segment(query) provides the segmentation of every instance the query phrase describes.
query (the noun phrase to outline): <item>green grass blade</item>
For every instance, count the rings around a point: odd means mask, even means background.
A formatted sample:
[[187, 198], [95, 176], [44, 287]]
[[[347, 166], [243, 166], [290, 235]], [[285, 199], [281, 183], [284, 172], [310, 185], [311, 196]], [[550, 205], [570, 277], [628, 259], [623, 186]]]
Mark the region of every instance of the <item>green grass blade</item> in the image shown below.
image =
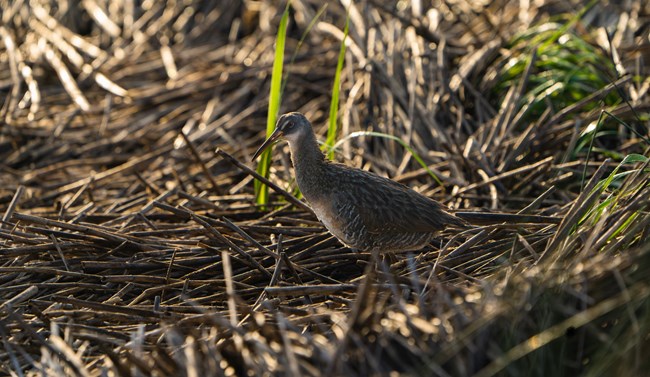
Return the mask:
[[428, 166], [416, 152], [403, 140], [393, 135], [382, 133], [370, 131], [358, 131], [350, 134], [340, 140], [330, 147], [328, 145], [328, 154], [331, 153], [333, 154], [335, 150], [341, 146], [344, 142], [350, 139], [362, 136], [366, 136], [379, 137], [395, 141], [411, 153], [414, 158], [428, 173], [441, 187], [444, 187], [442, 182], [433, 171], [430, 170]]
[[[276, 47], [273, 65], [267, 117], [267, 138], [271, 135], [274, 129], [280, 106], [281, 100], [281, 88], [283, 71], [284, 51], [289, 11], [289, 1], [286, 6], [281, 19], [276, 38]], [[272, 146], [262, 153], [257, 169], [257, 172], [268, 179], [271, 160]], [[268, 202], [268, 187], [260, 182], [255, 180], [256, 203], [264, 207]]]
[[[621, 119], [616, 116], [610, 112], [606, 110], [603, 110], [606, 114], [617, 122], [625, 127], [631, 132], [641, 139], [647, 144], [650, 145], [650, 139], [646, 136], [640, 133], [633, 127], [629, 125]], [[629, 107], [632, 108], [632, 106]]]
[[591, 137], [589, 146], [587, 150], [587, 154], [585, 160], [585, 162], [582, 174], [581, 183], [580, 188], [584, 187], [584, 185], [586, 178], [586, 174], [589, 160], [590, 156], [592, 150], [595, 137], [601, 125], [603, 120], [603, 116], [604, 112], [601, 111], [598, 119], [594, 128], [593, 133]]
[[[637, 170], [631, 170], [618, 173], [619, 171], [625, 164], [643, 163], [647, 163], [649, 158], [643, 155], [637, 154], [629, 154], [620, 162], [608, 176], [608, 177], [598, 182], [594, 188], [593, 192], [597, 191], [602, 192], [609, 189], [614, 189], [617, 187], [612, 183], [623, 180], [626, 177], [635, 173]], [[594, 215], [594, 223], [598, 220], [604, 209], [616, 204], [615, 196], [611, 196], [586, 213], [579, 221], [581, 224]]]
[[332, 96], [330, 105], [329, 120], [326, 144], [328, 152], [327, 151], [327, 156], [331, 161], [334, 157], [334, 152], [332, 148], [336, 141], [337, 129], [337, 118], [339, 102], [340, 80], [341, 73], [345, 59], [346, 46], [345, 43], [348, 36], [349, 28], [349, 13], [348, 11], [344, 29], [344, 36], [341, 43], [335, 75], [332, 91]]
[[621, 179], [628, 175], [632, 173], [632, 171], [622, 172], [624, 173], [617, 173], [623, 165], [629, 164], [640, 163], [644, 163], [648, 161], [648, 157], [638, 154], [630, 154], [625, 157], [616, 167], [609, 175], [606, 179], [600, 182], [597, 187], [599, 187], [602, 189], [608, 189], [611, 184], [615, 180]]
[[[606, 110], [601, 110], [598, 120], [593, 128], [588, 127], [582, 134], [588, 137], [591, 133], [589, 140], [589, 147], [588, 147], [582, 174], [581, 187], [584, 187], [584, 182], [586, 178], [586, 172], [591, 152], [594, 148], [593, 146], [595, 138], [597, 137], [599, 129], [604, 121], [604, 116], [606, 115], [610, 117], [615, 121], [622, 125], [639, 137], [645, 142], [650, 145], [650, 140], [636, 131], [635, 129], [619, 118], [615, 116]], [[646, 157], [642, 155], [634, 154], [626, 156], [621, 163], [621, 165], [626, 163], [645, 162]]]
[[[293, 66], [296, 58], [307, 36], [327, 8], [328, 4], [326, 2], [319, 10], [314, 17], [310, 22], [305, 30], [296, 46], [295, 50], [289, 62], [288, 67]], [[281, 93], [283, 93], [287, 82], [287, 77], [284, 77], [282, 85]], [[288, 77], [288, 72], [286, 74]]]
[[625, 222], [620, 226], [608, 237], [607, 242], [611, 242], [616, 239], [618, 235], [622, 233], [625, 230], [629, 228], [630, 224], [632, 224], [639, 216], [639, 212], [636, 212], [631, 214]]

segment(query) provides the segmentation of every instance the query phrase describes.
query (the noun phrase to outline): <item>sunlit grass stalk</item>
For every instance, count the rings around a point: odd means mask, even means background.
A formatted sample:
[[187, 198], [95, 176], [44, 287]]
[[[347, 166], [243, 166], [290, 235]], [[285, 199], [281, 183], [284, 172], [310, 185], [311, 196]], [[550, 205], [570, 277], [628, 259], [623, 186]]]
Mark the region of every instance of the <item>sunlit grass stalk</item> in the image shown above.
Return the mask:
[[413, 157], [428, 173], [441, 187], [444, 186], [442, 182], [437, 176], [428, 166], [423, 160], [409, 144], [403, 140], [393, 135], [382, 133], [370, 131], [358, 131], [350, 134], [338, 141], [333, 146], [329, 147], [329, 151], [332, 153], [338, 148], [346, 141], [352, 138], [363, 136], [367, 136], [378, 137], [387, 139], [395, 141], [411, 153]]
[[337, 131], [337, 117], [339, 104], [340, 82], [341, 73], [345, 59], [346, 47], [346, 42], [349, 30], [349, 11], [346, 16], [346, 20], [344, 28], [344, 35], [341, 43], [332, 91], [332, 96], [330, 106], [328, 128], [326, 143], [327, 156], [331, 161], [334, 157], [334, 152], [332, 148], [336, 141]]
[[[280, 106], [282, 93], [281, 89], [283, 70], [284, 52], [289, 11], [289, 1], [286, 6], [281, 19], [276, 38], [276, 47], [272, 72], [268, 111], [267, 116], [267, 138], [273, 133]], [[271, 159], [272, 146], [262, 153], [257, 169], [257, 172], [264, 177], [268, 178]], [[268, 187], [260, 182], [255, 180], [256, 203], [264, 207], [268, 202]]]

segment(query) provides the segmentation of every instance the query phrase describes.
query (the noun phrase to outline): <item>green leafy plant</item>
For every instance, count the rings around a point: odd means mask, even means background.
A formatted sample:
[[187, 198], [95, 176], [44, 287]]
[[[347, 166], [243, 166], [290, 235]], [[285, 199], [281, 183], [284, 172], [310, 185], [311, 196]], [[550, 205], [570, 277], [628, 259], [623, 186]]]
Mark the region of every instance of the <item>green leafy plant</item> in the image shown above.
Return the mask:
[[[527, 89], [521, 100], [522, 104], [528, 104], [527, 114], [530, 119], [540, 116], [549, 105], [558, 110], [583, 99], [609, 84], [617, 75], [614, 65], [601, 49], [587, 40], [587, 36], [575, 32], [571, 29], [596, 2], [593, 1], [568, 20], [559, 19], [555, 22], [547, 22], [531, 28], [518, 35], [509, 43], [510, 53], [501, 64], [499, 84], [495, 88], [495, 93], [498, 95], [517, 83], [525, 72], [534, 52], [537, 56], [528, 79]], [[617, 104], [621, 98], [613, 91], [600, 100], [596, 100], [584, 107], [587, 111], [603, 104], [607, 106]]]

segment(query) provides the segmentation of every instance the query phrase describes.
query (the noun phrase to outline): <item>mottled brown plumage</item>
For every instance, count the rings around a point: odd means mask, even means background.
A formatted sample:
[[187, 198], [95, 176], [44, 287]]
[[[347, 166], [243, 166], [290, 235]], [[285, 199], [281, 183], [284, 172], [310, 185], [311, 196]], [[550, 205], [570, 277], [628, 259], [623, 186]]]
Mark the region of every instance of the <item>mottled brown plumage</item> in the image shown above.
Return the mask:
[[381, 177], [369, 172], [326, 160], [319, 148], [310, 122], [302, 114], [294, 112], [283, 115], [278, 119], [274, 133], [265, 141], [255, 154], [254, 159], [275, 140], [282, 137], [289, 142], [297, 183], [302, 193], [315, 214], [331, 233], [347, 246], [366, 251], [387, 251], [416, 250], [425, 246], [437, 232], [448, 226], [465, 227], [466, 223], [459, 218], [449, 213], [443, 205], [414, 191], [406, 186], [386, 178]]

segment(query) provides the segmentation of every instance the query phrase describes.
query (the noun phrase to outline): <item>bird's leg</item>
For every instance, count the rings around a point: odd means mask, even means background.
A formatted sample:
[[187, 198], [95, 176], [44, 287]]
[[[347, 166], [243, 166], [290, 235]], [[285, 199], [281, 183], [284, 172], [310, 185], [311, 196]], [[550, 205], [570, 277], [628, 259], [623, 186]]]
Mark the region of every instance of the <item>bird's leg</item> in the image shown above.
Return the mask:
[[389, 266], [394, 264], [394, 263], [398, 262], [399, 259], [396, 253], [392, 251], [387, 251], [389, 252], [382, 253], [382, 262], [387, 262]]

